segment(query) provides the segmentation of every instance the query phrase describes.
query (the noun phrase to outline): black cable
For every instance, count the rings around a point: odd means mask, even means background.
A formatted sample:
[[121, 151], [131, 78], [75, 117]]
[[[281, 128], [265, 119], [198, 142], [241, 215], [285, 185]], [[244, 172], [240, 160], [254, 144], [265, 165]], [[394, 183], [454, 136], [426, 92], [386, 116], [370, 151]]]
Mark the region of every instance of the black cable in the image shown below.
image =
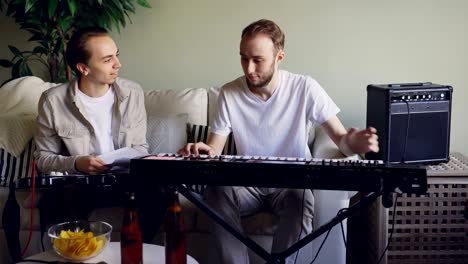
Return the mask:
[[44, 238], [44, 232], [41, 232], [40, 236], [41, 242], [42, 251], [45, 252], [45, 251], [44, 240], [43, 242]]
[[[340, 224], [342, 236], [346, 251], [347, 256], [349, 256], [349, 263], [353, 263], [354, 262], [351, 254], [348, 248], [348, 247], [345, 235], [344, 230], [343, 222], [341, 220]], [[347, 210], [349, 209], [347, 208], [343, 208], [338, 211], [338, 215]]]
[[387, 244], [382, 254], [377, 263], [378, 264], [381, 262], [387, 251], [389, 247], [394, 231], [395, 223], [396, 209], [398, 197], [398, 194], [395, 199], [395, 201], [393, 209], [392, 226], [392, 230], [390, 234], [389, 238], [387, 242]]
[[407, 100], [403, 99], [403, 100], [406, 104], [407, 108], [407, 120], [406, 133], [404, 141], [404, 145], [401, 156], [401, 163], [405, 163], [406, 152], [407, 146], [407, 142], [409, 133], [410, 119], [411, 121], [410, 114], [410, 110], [409, 103]]
[[[317, 252], [314, 258], [310, 264], [313, 264], [318, 256], [327, 238], [333, 227], [331, 227], [328, 231]], [[347, 253], [348, 251], [346, 240], [344, 234], [344, 230], [343, 226], [342, 221], [340, 222], [343, 238], [343, 239], [345, 246]], [[343, 208], [339, 210], [337, 214], [338, 215], [347, 210], [349, 209], [347, 208]], [[352, 263], [352, 258], [349, 254], [351, 261]]]
[[[299, 233], [299, 235], [296, 241], [298, 241], [300, 240], [303, 229], [303, 221], [304, 215], [305, 199], [305, 193], [306, 189], [303, 190], [302, 203], [302, 214], [301, 212], [302, 218], [299, 220], [301, 220], [300, 225], [301, 225], [301, 229]], [[297, 259], [299, 255], [300, 249], [299, 249], [295, 257], [294, 263], [296, 264]]]
[[317, 258], [322, 248], [330, 233], [333, 227], [331, 227], [328, 231], [319, 248], [314, 258], [310, 264], [313, 264]]
[[347, 244], [346, 237], [345, 237], [343, 224], [344, 223], [340, 222], [341, 231], [344, 244], [346, 249], [347, 249]]

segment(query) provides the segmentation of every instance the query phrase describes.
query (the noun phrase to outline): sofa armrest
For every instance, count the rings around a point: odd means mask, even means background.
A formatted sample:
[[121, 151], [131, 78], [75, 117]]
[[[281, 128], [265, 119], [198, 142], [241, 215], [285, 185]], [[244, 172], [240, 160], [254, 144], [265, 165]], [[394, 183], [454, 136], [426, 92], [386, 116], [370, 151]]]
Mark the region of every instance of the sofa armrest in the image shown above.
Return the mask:
[[[349, 206], [349, 199], [357, 192], [351, 191], [313, 190], [315, 200], [314, 209], [315, 213], [313, 221], [315, 229], [323, 225], [335, 217], [338, 211]], [[341, 153], [338, 147], [320, 126], [314, 126], [315, 137], [310, 147], [313, 158], [336, 159], [358, 159], [358, 155], [347, 157]], [[322, 248], [316, 263], [346, 263], [346, 249], [343, 243], [340, 227], [335, 227], [329, 234], [326, 247]], [[312, 255], [314, 257], [326, 235], [322, 234], [319, 238], [313, 241]], [[346, 219], [343, 223], [344, 232], [346, 235]]]
[[336, 145], [326, 133], [320, 126], [316, 126], [315, 128], [314, 126], [315, 132], [315, 138], [310, 147], [312, 154], [313, 157], [318, 158], [344, 158], [344, 155], [341, 153]]
[[355, 155], [347, 157], [340, 151], [338, 147], [320, 126], [314, 127], [315, 131], [315, 137], [310, 146], [311, 151], [313, 158], [336, 159], [353, 159], [351, 160], [359, 159], [359, 155]]

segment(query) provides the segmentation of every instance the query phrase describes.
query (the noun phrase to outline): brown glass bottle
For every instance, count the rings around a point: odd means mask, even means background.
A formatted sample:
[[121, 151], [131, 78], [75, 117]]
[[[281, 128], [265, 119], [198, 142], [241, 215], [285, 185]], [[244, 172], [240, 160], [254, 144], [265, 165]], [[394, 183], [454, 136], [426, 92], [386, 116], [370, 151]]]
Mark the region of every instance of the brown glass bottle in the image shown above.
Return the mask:
[[143, 264], [143, 252], [142, 235], [138, 220], [136, 204], [135, 197], [135, 193], [128, 193], [127, 202], [124, 211], [123, 222], [121, 230], [121, 264]]
[[186, 244], [185, 229], [184, 222], [182, 214], [182, 209], [179, 202], [178, 196], [178, 192], [174, 190], [170, 197], [169, 204], [166, 215], [165, 220], [165, 246], [166, 264], [187, 264], [186, 251]]

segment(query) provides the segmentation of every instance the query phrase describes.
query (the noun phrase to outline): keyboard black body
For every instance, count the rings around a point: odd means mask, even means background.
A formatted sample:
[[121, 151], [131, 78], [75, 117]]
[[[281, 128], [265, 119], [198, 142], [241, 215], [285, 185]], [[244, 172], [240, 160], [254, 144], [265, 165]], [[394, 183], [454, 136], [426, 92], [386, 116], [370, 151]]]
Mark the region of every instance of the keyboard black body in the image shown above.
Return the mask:
[[171, 156], [160, 157], [150, 156], [154, 159], [132, 159], [130, 163], [130, 178], [144, 185], [174, 185], [178, 184], [224, 186], [241, 186], [314, 189], [372, 192], [392, 192], [398, 189], [402, 192], [407, 193], [423, 194], [427, 192], [427, 173], [424, 167], [416, 165], [379, 164], [371, 161], [319, 160], [298, 161], [282, 160], [266, 160], [247, 158], [238, 158], [238, 156], [217, 156], [213, 158], [206, 158]]

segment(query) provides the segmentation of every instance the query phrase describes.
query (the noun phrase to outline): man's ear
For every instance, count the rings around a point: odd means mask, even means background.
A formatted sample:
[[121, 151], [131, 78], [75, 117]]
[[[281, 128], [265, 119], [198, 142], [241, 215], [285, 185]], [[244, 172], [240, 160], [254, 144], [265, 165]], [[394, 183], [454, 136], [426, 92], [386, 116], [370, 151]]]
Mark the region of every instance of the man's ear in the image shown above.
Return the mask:
[[81, 74], [85, 76], [88, 75], [89, 71], [88, 72], [88, 67], [83, 63], [78, 63], [76, 66], [78, 70]]
[[278, 63], [282, 61], [284, 59], [285, 55], [284, 51], [282, 49], [280, 50], [279, 50], [277, 54], [276, 59]]

